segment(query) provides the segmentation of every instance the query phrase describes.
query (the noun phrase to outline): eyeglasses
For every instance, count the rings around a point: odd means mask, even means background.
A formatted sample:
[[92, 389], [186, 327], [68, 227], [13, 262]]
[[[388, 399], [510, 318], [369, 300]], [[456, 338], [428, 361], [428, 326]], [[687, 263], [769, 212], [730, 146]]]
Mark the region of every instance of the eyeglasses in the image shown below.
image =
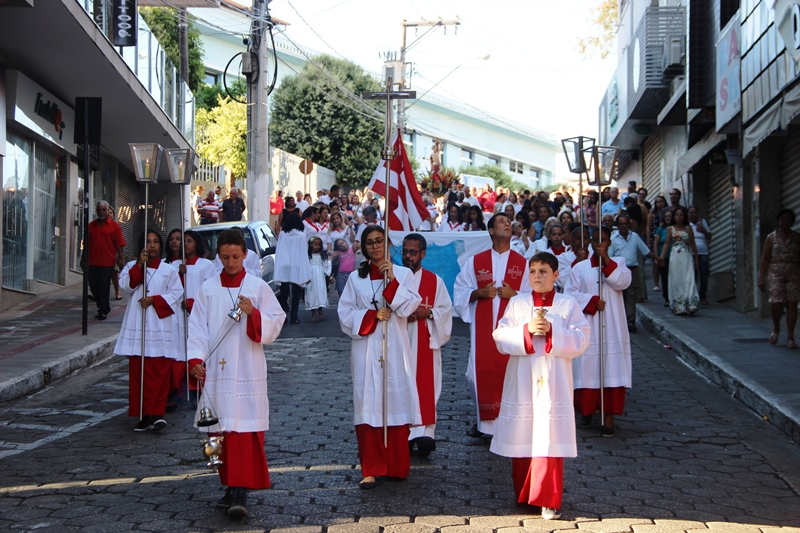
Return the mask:
[[370, 240], [365, 241], [365, 246], [368, 247], [376, 247], [383, 246], [385, 242], [385, 239], [381, 238], [382, 239]]
[[420, 254], [422, 252], [419, 250], [402, 249], [402, 255], [406, 255], [414, 257]]

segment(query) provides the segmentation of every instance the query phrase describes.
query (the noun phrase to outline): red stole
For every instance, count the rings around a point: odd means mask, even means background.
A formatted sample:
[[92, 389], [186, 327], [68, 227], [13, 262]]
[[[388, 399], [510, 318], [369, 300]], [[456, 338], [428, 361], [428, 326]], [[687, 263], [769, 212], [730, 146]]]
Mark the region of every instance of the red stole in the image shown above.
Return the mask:
[[[430, 425], [436, 423], [436, 414], [434, 376], [434, 362], [433, 351], [430, 346], [430, 333], [426, 319], [414, 321], [418, 326], [417, 361], [416, 379], [422, 420], [422, 425]], [[422, 299], [421, 307], [434, 308], [437, 289], [437, 278], [435, 274], [429, 271], [422, 269], [418, 292]]]
[[[534, 308], [552, 307], [554, 298], [556, 291], [553, 290], [545, 294], [538, 293], [534, 291], [532, 294]], [[549, 354], [552, 349], [552, 326], [546, 335], [545, 352]]]
[[[497, 418], [500, 409], [505, 373], [509, 355], [500, 353], [497, 349], [492, 333], [503, 314], [508, 303], [508, 299], [500, 299], [497, 320], [493, 315], [493, 299], [479, 299], [476, 306], [475, 319], [475, 369], [480, 420], [493, 420]], [[494, 274], [492, 270], [492, 248], [476, 255], [474, 259], [474, 268], [479, 289], [494, 284]], [[524, 257], [510, 249], [504, 282], [519, 292], [523, 276], [527, 271]]]

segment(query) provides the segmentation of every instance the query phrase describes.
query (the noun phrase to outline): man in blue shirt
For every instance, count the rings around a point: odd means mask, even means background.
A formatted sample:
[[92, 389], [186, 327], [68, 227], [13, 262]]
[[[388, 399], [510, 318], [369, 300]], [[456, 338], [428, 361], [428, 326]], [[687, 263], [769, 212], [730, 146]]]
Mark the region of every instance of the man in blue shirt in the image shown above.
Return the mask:
[[623, 204], [619, 197], [619, 189], [616, 187], [611, 187], [609, 191], [610, 193], [610, 199], [603, 202], [602, 207], [601, 216], [603, 215], [610, 214], [616, 216], [623, 206]]
[[636, 299], [642, 273], [638, 267], [638, 252], [660, 262], [660, 258], [653, 253], [636, 233], [630, 232], [630, 220], [627, 214], [622, 213], [617, 215], [616, 222], [618, 231], [612, 234], [609, 256], [620, 256], [624, 258], [626, 265], [631, 271], [632, 279], [628, 288], [623, 290], [623, 296], [629, 332], [633, 333], [637, 331], [636, 322]]

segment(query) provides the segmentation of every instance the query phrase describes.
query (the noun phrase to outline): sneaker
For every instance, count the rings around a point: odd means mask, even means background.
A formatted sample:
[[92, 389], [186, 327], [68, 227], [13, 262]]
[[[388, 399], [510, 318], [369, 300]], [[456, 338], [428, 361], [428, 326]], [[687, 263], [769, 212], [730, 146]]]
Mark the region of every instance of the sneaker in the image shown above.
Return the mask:
[[226, 488], [224, 495], [216, 502], [216, 508], [220, 509], [224, 509], [226, 510], [230, 508], [231, 504], [231, 492], [230, 488]]
[[660, 292], [660, 288], [659, 286], [655, 286], [653, 289], [653, 291]]
[[247, 518], [249, 514], [246, 507], [247, 494], [247, 490], [243, 488], [231, 488], [231, 502], [227, 512], [228, 516], [236, 519]]
[[147, 431], [153, 429], [153, 419], [149, 416], [144, 416], [134, 428], [134, 432], [142, 432]]
[[434, 439], [430, 437], [420, 437], [417, 441], [417, 447], [420, 457], [428, 457], [432, 451], [436, 451], [436, 443]]
[[555, 520], [561, 518], [561, 512], [559, 509], [543, 507], [541, 516], [545, 520]]
[[603, 437], [612, 437], [615, 435], [615, 431], [614, 427], [608, 427], [610, 426], [603, 425], [600, 429], [600, 435]]
[[167, 426], [167, 422], [162, 418], [158, 417], [159, 418], [153, 417], [152, 427], [153, 431], [159, 431], [163, 429]]

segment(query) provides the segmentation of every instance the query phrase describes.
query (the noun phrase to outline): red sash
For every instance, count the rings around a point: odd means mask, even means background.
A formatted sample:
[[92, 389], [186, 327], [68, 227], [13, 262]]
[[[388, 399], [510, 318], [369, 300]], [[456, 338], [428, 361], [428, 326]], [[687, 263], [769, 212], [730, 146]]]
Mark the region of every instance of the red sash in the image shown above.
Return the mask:
[[[497, 319], [493, 315], [493, 299], [479, 299], [476, 306], [475, 319], [475, 368], [480, 420], [495, 420], [499, 413], [506, 367], [509, 358], [509, 354], [502, 354], [498, 351], [492, 335], [497, 323], [502, 318], [509, 299], [500, 299]], [[523, 277], [527, 271], [524, 256], [510, 249], [504, 282], [519, 292]], [[476, 254], [474, 258], [474, 268], [479, 289], [494, 283], [494, 274], [492, 270], [492, 249]]]
[[[422, 421], [422, 425], [430, 425], [436, 423], [436, 414], [434, 376], [434, 362], [433, 351], [430, 346], [430, 333], [426, 319], [414, 321], [418, 326], [417, 335], [418, 339], [417, 348], [417, 363], [416, 378]], [[435, 274], [423, 269], [418, 292], [422, 299], [421, 307], [434, 308], [437, 289], [437, 278]]]

